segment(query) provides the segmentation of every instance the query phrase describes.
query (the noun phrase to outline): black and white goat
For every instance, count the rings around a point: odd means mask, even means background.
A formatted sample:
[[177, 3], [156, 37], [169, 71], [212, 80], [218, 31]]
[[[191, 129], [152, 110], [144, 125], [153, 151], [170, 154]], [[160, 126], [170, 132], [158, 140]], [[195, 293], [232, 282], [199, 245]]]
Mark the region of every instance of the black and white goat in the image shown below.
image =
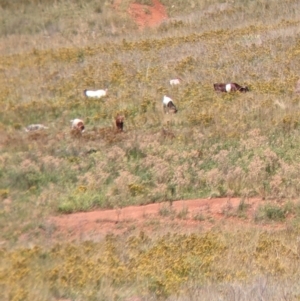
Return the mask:
[[163, 104], [164, 112], [167, 113], [171, 112], [172, 113], [177, 113], [178, 110], [177, 109], [172, 99], [169, 97], [165, 95], [164, 94], [163, 100]]

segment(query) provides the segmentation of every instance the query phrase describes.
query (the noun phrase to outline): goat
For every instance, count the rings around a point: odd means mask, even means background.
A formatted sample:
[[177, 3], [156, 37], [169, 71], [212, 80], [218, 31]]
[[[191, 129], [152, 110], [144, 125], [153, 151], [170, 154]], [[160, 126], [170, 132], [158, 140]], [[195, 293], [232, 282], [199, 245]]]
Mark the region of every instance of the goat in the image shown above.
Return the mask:
[[84, 91], [84, 95], [87, 97], [94, 98], [100, 98], [106, 96], [107, 94], [108, 89], [101, 90], [103, 89], [97, 90], [89, 90], [85, 89]]
[[47, 129], [50, 127], [47, 127], [41, 124], [32, 124], [28, 126], [25, 129], [26, 132], [41, 130]]
[[224, 92], [237, 92], [235, 91], [245, 92], [249, 91], [249, 88], [247, 86], [243, 87], [236, 83], [215, 83], [213, 86], [215, 91]]
[[170, 112], [169, 111], [173, 113], [177, 113], [178, 110], [177, 109], [175, 105], [174, 104], [173, 100], [169, 97], [165, 95], [164, 94], [163, 100], [163, 104], [164, 112], [166, 113]]
[[170, 85], [173, 86], [179, 85], [181, 82], [182, 81], [181, 78], [174, 78], [176, 79], [171, 79], [170, 81]]
[[115, 119], [116, 125], [116, 126], [119, 131], [123, 131], [124, 120], [124, 116], [123, 116], [119, 114], [118, 113]]
[[81, 131], [79, 132], [84, 132], [85, 126], [84, 127], [84, 123], [81, 119], [75, 118], [77, 119], [74, 119], [70, 121], [72, 124], [72, 129], [75, 129]]

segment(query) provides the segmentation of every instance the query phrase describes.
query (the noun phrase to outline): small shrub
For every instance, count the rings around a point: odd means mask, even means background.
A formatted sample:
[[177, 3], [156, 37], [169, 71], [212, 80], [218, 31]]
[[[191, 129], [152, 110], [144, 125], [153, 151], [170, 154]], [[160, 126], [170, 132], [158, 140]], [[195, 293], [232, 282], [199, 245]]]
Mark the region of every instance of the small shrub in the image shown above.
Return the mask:
[[246, 217], [246, 214], [248, 209], [250, 205], [245, 202], [245, 199], [241, 199], [241, 200], [237, 208], [237, 212], [236, 212], [238, 217]]
[[146, 157], [146, 155], [138, 148], [140, 147], [135, 146], [127, 150], [126, 154], [128, 159], [129, 160], [134, 159], [132, 160], [140, 159]]
[[83, 211], [88, 211], [98, 207], [98, 208], [105, 207], [105, 203], [103, 195], [92, 192], [81, 190], [78, 188], [81, 192], [80, 193], [77, 189], [74, 194], [65, 199], [61, 201], [57, 208], [59, 212], [64, 213], [71, 213]]
[[128, 188], [130, 192], [131, 196], [136, 196], [142, 194], [146, 193], [145, 192], [145, 187], [143, 185], [139, 184], [132, 183], [128, 185]]
[[13, 125], [14, 129], [18, 130], [22, 129], [22, 125], [20, 123], [16, 123], [14, 124]]
[[176, 217], [180, 219], [187, 219], [188, 215], [189, 212], [187, 207], [183, 207], [177, 214]]
[[0, 199], [4, 199], [8, 197], [9, 193], [9, 189], [0, 189]]
[[197, 214], [193, 216], [193, 220], [198, 221], [204, 221], [205, 220], [205, 216], [202, 214], [201, 213], [197, 213]]
[[151, 13], [151, 11], [147, 8], [145, 8], [144, 11], [145, 14], [150, 15]]
[[226, 216], [227, 217], [233, 216], [234, 214], [234, 208], [231, 202], [230, 201], [229, 199], [226, 204], [222, 207], [222, 214]]
[[153, 6], [153, 1], [151, 0], [135, 0], [135, 3], [141, 4], [142, 5]]
[[255, 217], [255, 221], [283, 221], [286, 217], [286, 209], [276, 205], [272, 204], [266, 204], [266, 205], [259, 207], [256, 213]]
[[176, 213], [174, 209], [171, 206], [164, 204], [160, 207], [159, 211], [159, 215], [165, 217], [174, 217], [175, 213]]

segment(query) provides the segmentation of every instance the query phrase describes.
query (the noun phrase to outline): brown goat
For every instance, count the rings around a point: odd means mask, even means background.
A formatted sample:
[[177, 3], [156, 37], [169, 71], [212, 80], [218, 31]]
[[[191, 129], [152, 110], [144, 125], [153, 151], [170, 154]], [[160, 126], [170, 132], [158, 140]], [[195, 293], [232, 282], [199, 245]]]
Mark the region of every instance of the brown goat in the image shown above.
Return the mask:
[[116, 126], [119, 131], [123, 131], [124, 121], [124, 116], [123, 116], [119, 114], [118, 113], [115, 119], [116, 123]]
[[236, 83], [215, 83], [214, 85], [214, 89], [215, 91], [224, 92], [234, 92], [238, 91], [241, 92], [245, 92], [249, 91], [249, 88], [247, 86], [243, 87]]
[[72, 129], [74, 129], [78, 130], [82, 132], [84, 132], [85, 126], [84, 127], [84, 123], [81, 119], [75, 118], [77, 119], [71, 120], [72, 125]]

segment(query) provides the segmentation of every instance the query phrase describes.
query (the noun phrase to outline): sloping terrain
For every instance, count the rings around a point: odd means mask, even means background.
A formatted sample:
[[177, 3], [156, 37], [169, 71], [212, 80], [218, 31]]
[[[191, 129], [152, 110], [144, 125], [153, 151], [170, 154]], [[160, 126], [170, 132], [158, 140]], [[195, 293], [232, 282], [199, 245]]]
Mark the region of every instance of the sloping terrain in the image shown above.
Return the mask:
[[[180, 1], [124, 0], [120, 1], [94, 0], [24, 0], [16, 2], [0, 0], [0, 186], [0, 299], [6, 301], [28, 300], [32, 301], [159, 300], [240, 300], [300, 300], [300, 250], [300, 101], [297, 87], [300, 67], [300, 1], [281, 2], [276, 0], [246, 1], [192, 0]], [[235, 82], [250, 89], [244, 93], [223, 93], [214, 91], [214, 83]], [[174, 114], [164, 112], [162, 101], [165, 95], [172, 98], [178, 112]], [[108, 89], [103, 98], [88, 98], [84, 90]], [[70, 121], [79, 118], [84, 122], [85, 132], [72, 128]], [[117, 128], [116, 121], [121, 116], [124, 123], [123, 131]], [[172, 87], [169, 79], [180, 78], [180, 84]], [[43, 124], [40, 130], [30, 131], [36, 124]]]

